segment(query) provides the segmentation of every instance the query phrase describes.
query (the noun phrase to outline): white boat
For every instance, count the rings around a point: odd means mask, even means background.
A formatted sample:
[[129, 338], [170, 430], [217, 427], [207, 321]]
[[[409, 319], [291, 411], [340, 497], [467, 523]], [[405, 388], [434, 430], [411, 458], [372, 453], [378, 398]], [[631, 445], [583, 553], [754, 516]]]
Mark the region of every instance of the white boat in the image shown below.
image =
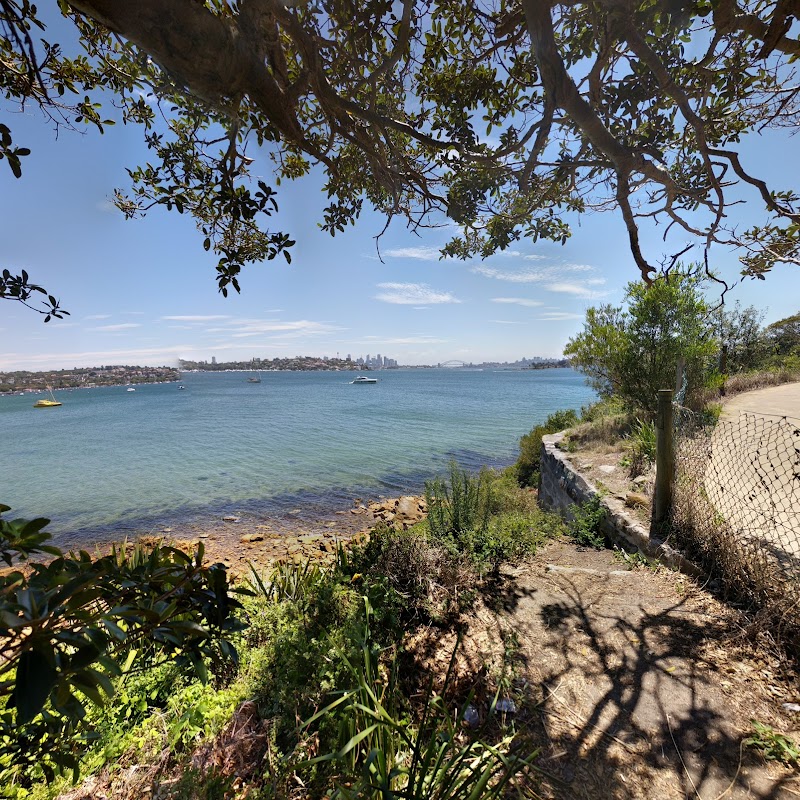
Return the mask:
[[357, 376], [350, 384], [376, 384], [379, 380], [376, 378], [368, 377], [366, 376]]
[[130, 392], [134, 392], [136, 391], [135, 388], [131, 387], [130, 387], [125, 391]]

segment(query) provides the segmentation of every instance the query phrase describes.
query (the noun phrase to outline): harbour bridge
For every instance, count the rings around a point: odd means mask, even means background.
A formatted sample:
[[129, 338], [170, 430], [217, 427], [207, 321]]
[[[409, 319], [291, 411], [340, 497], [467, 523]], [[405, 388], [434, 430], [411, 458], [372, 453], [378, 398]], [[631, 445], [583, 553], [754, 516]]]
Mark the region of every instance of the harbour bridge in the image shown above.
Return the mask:
[[436, 365], [441, 368], [453, 368], [464, 367], [468, 366], [468, 363], [460, 360], [448, 360], [450, 361], [441, 362]]

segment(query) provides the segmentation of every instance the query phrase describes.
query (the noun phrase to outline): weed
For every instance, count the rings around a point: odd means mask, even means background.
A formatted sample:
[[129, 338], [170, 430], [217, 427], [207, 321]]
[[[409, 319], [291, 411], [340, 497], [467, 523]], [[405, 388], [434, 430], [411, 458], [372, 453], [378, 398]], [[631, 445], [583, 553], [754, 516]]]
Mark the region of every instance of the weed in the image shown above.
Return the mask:
[[616, 559], [628, 565], [633, 568], [639, 567], [654, 570], [658, 568], [660, 564], [657, 560], [650, 558], [638, 551], [630, 553], [615, 545], [614, 550], [614, 555]]
[[572, 537], [578, 544], [596, 549], [603, 549], [605, 545], [605, 536], [602, 530], [602, 525], [605, 519], [606, 511], [599, 496], [595, 495], [588, 501], [579, 506], [574, 504], [569, 507], [571, 518], [569, 525], [569, 530]]
[[415, 719], [396, 689], [399, 680], [397, 660], [384, 669], [371, 637], [368, 612], [362, 642], [360, 659], [346, 660], [354, 688], [345, 692], [306, 722], [304, 727], [308, 731], [326, 718], [335, 719], [339, 736], [334, 748], [323, 752], [300, 766], [308, 767], [319, 764], [332, 764], [336, 776], [330, 796], [344, 800], [402, 797], [408, 800], [467, 800], [475, 797], [485, 800], [502, 797], [514, 776], [528, 768], [535, 753], [523, 759], [511, 751], [513, 735], [506, 735], [498, 743], [489, 743], [477, 737], [464, 738], [461, 733], [464, 712], [471, 697], [458, 714], [453, 714], [444, 698], [451, 689], [456, 652], [454, 652], [441, 691], [434, 691], [431, 680]]
[[634, 423], [630, 432], [626, 438], [625, 446], [628, 454], [631, 477], [635, 477], [648, 471], [656, 460], [656, 431], [654, 422], [637, 419]]
[[233, 776], [226, 776], [213, 769], [203, 773], [195, 769], [190, 768], [185, 771], [177, 782], [170, 789], [169, 797], [173, 800], [225, 800], [232, 795], [233, 787]]
[[530, 486], [535, 484], [538, 480], [542, 442], [542, 437], [547, 434], [559, 432], [574, 427], [579, 421], [578, 416], [574, 410], [560, 410], [550, 415], [543, 424], [538, 425], [520, 439], [520, 454], [516, 463], [515, 467], [519, 484], [523, 486]]
[[779, 761], [789, 766], [800, 767], [800, 748], [797, 743], [782, 734], [775, 731], [771, 726], [751, 720], [754, 731], [753, 735], [744, 740], [744, 745], [758, 749], [767, 760]]
[[480, 541], [486, 537], [491, 509], [490, 498], [490, 477], [486, 470], [475, 476], [463, 470], [453, 461], [450, 465], [449, 482], [439, 478], [426, 482], [425, 494], [428, 508], [427, 521], [431, 539], [455, 554], [460, 553], [473, 554], [480, 549]]

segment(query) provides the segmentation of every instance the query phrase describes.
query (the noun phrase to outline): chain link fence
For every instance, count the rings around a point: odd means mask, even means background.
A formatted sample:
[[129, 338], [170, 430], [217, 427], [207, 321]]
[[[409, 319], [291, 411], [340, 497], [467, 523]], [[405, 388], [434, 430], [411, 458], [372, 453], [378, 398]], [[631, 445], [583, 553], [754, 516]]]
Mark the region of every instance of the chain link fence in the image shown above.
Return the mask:
[[708, 426], [701, 417], [681, 409], [676, 428], [676, 475], [672, 514], [673, 529], [683, 549], [706, 566], [732, 594], [751, 601], [786, 632], [790, 627], [793, 640], [800, 631], [800, 419], [746, 413]]

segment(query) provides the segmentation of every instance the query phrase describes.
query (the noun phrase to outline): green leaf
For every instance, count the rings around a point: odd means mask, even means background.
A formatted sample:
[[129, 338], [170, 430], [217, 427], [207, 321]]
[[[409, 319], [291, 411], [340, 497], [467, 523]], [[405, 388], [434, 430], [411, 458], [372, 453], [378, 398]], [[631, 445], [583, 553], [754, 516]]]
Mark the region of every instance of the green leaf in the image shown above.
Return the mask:
[[17, 710], [17, 724], [24, 724], [33, 719], [42, 709], [57, 680], [58, 674], [52, 663], [52, 650], [49, 654], [42, 649], [38, 648], [27, 651], [20, 657], [17, 668], [16, 682], [11, 699], [11, 703]]

